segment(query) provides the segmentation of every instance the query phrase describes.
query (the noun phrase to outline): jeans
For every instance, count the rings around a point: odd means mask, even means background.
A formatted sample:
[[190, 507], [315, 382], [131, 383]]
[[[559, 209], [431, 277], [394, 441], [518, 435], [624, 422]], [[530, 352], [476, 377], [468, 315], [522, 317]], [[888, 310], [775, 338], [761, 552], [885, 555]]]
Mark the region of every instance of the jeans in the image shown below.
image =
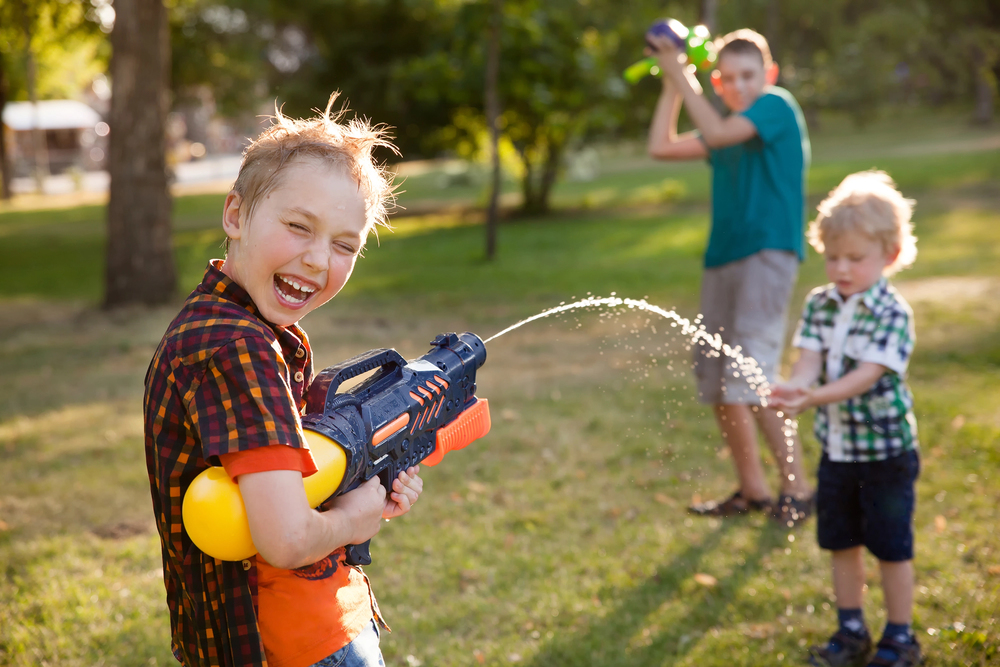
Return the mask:
[[374, 618], [369, 626], [364, 630], [350, 643], [329, 656], [313, 664], [312, 667], [386, 667], [379, 647], [380, 631]]

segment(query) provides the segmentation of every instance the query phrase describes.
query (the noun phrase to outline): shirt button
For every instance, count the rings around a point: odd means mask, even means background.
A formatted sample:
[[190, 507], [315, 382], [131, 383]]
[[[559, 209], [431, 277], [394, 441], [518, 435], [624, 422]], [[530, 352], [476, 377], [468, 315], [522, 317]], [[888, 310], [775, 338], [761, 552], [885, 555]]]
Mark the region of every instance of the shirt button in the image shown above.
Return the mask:
[[305, 355], [305, 350], [303, 347], [299, 347], [296, 352], [295, 355], [296, 358], [303, 358]]
[[302, 372], [301, 371], [297, 371], [294, 376], [294, 380], [297, 382], [303, 382], [304, 378], [304, 376]]

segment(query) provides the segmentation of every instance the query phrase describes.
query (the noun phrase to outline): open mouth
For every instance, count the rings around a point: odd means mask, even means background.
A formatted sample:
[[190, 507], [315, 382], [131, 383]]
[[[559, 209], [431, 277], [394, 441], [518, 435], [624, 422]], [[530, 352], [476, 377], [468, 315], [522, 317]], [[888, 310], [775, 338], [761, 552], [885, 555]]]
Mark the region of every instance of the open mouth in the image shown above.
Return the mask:
[[275, 274], [274, 281], [275, 289], [281, 298], [294, 306], [300, 305], [304, 303], [316, 292], [317, 288], [311, 285], [303, 284], [295, 279]]

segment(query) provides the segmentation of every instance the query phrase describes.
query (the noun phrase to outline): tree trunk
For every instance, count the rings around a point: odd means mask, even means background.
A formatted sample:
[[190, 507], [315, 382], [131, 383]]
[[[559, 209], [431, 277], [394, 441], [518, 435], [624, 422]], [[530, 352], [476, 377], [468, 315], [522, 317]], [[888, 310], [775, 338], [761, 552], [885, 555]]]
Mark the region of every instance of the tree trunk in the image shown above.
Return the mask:
[[997, 90], [997, 80], [993, 72], [988, 65], [983, 50], [978, 47], [974, 49], [973, 66], [975, 70], [975, 102], [973, 122], [979, 125], [989, 125], [992, 121], [994, 110], [994, 103]]
[[[6, 133], [1, 123], [0, 125], [0, 173], [0, 197], [4, 200], [9, 200], [12, 195], [11, 184], [13, 177], [12, 171], [6, 144]], [[0, 117], [1, 117], [7, 101], [8, 86], [5, 71], [2, 52], [0, 52]]]
[[525, 145], [522, 150], [517, 146], [518, 150], [524, 169], [524, 173], [522, 177], [522, 211], [526, 212], [530, 212], [536, 197], [535, 192], [536, 192], [534, 180], [535, 176], [534, 166], [529, 159], [529, 146]]
[[491, 261], [495, 256], [501, 182], [501, 171], [499, 151], [499, 124], [500, 108], [498, 90], [498, 83], [500, 56], [500, 35], [502, 16], [502, 0], [492, 0], [493, 10], [489, 30], [485, 85], [485, 111], [490, 134], [490, 151], [492, 168], [491, 189], [486, 219], [486, 258]]
[[[699, 23], [707, 27], [712, 38], [719, 37], [716, 33], [717, 25], [717, 16], [718, 0], [702, 0], [699, 15]], [[712, 85], [704, 85], [704, 96], [717, 111], [722, 114], [729, 113], [721, 99], [717, 96]]]
[[[544, 162], [537, 164], [531, 164], [528, 159], [528, 149], [520, 153], [525, 167], [525, 174], [522, 180], [523, 198], [522, 213], [529, 214], [544, 214], [550, 211], [550, 195], [556, 180], [563, 153], [564, 143], [556, 142], [550, 135], [546, 140], [546, 149]], [[540, 129], [536, 135], [536, 142], [541, 143], [542, 139], [537, 135], [544, 133], [547, 129]]]
[[708, 28], [713, 37], [715, 37], [717, 12], [718, 0], [702, 0], [701, 5], [700, 18], [699, 22]]
[[40, 127], [40, 113], [37, 96], [37, 70], [32, 43], [34, 17], [30, 12], [26, 2], [22, 2], [22, 22], [25, 44], [26, 74], [26, 84], [29, 100], [32, 106], [33, 128], [31, 132], [32, 148], [36, 186], [39, 193], [44, 193], [44, 183], [49, 171], [46, 131]]
[[549, 201], [552, 189], [556, 180], [563, 152], [563, 144], [554, 142], [550, 139], [548, 146], [548, 153], [541, 177], [541, 183], [539, 189], [539, 210], [546, 213], [549, 209]]
[[775, 62], [780, 62], [779, 53], [780, 0], [768, 0], [766, 18], [765, 35], [772, 57]]
[[105, 308], [134, 303], [157, 304], [172, 298], [175, 287], [175, 271], [171, 242], [171, 202], [165, 156], [166, 148], [165, 122], [168, 110], [170, 53], [167, 13], [162, 0], [119, 0], [115, 4], [116, 18], [111, 37], [112, 47], [111, 67], [113, 90], [109, 119], [111, 130], [109, 146], [110, 195], [108, 209], [108, 233], [105, 280]]
[[546, 213], [546, 208], [545, 203], [541, 195], [542, 189], [535, 181], [535, 170], [533, 166], [532, 168], [526, 170], [522, 185], [523, 193], [523, 200], [521, 212], [528, 215], [541, 214]]

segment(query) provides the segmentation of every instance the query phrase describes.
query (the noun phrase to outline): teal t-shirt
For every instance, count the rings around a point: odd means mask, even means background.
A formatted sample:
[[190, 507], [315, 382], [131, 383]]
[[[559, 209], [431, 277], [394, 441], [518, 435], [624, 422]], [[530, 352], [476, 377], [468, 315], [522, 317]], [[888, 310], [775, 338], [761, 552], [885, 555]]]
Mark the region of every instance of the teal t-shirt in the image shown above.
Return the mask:
[[804, 259], [805, 175], [811, 156], [809, 139], [801, 109], [791, 94], [783, 88], [771, 86], [742, 114], [755, 125], [758, 134], [744, 143], [710, 150], [709, 161], [713, 169], [712, 186], [712, 227], [704, 262], [707, 269], [738, 260], [766, 249], [794, 251], [800, 260]]

